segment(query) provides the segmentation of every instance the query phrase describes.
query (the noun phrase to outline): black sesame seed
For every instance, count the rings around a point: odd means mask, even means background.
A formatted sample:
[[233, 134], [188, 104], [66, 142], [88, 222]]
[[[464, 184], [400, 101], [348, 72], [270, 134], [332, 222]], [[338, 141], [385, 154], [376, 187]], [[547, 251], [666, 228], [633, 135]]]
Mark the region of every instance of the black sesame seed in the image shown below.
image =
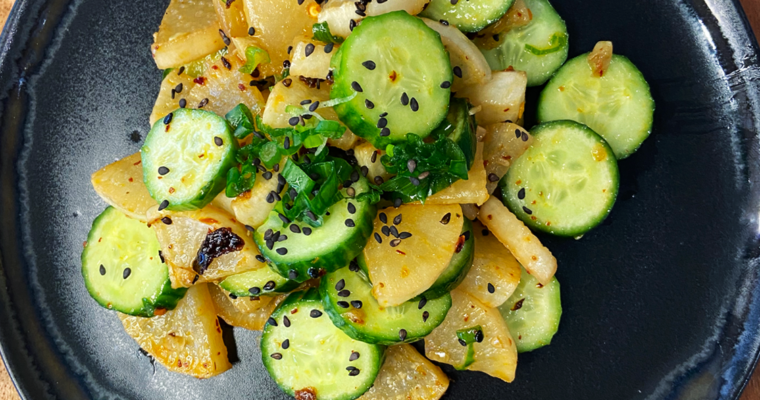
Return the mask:
[[181, 83], [179, 83], [174, 89], [176, 93], [181, 93], [183, 89], [183, 84]]
[[185, 108], [187, 104], [187, 101], [185, 99], [181, 99], [180, 98], [179, 103], [180, 108]]
[[383, 226], [381, 229], [381, 232], [387, 237], [391, 236], [390, 235], [390, 230], [387, 226]]
[[158, 253], [160, 259], [162, 263], [165, 263], [165, 260], [161, 250], [159, 250]]
[[261, 289], [257, 287], [252, 287], [248, 289], [248, 291], [251, 295], [256, 296], [260, 294], [261, 293]]
[[349, 356], [349, 361], [354, 361], [360, 358], [360, 353], [351, 351], [353, 352], [352, 353], [350, 357]]
[[254, 27], [250, 27], [248, 30], [248, 34], [251, 36], [254, 36], [255, 34], [255, 29]]
[[458, 342], [464, 347], [468, 346], [467, 345], [467, 344], [464, 340], [460, 338], [459, 340], [458, 338]]
[[457, 66], [453, 68], [453, 72], [456, 77], [461, 78], [463, 77], [462, 69], [458, 66]]
[[289, 228], [291, 232], [296, 233], [301, 233], [301, 230], [299, 226], [294, 224], [291, 224]]
[[364, 17], [365, 15], [366, 17], [366, 13], [363, 11], [358, 9], [356, 10], [355, 11], [356, 14]]
[[272, 326], [277, 327], [278, 325], [275, 319], [270, 317], [267, 322], [268, 324]]
[[363, 303], [362, 302], [358, 300], [353, 300], [355, 301], [351, 301], [350, 303], [353, 307], [357, 309], [361, 309], [363, 305]]
[[378, 185], [378, 186], [383, 184], [384, 182], [383, 178], [380, 176], [376, 176], [374, 179], [375, 184]]
[[217, 136], [215, 136], [214, 139], [215, 144], [218, 146], [222, 146], [224, 144], [223, 139]]
[[446, 225], [450, 222], [451, 214], [452, 213], [448, 213], [444, 215], [440, 222], [442, 223], [440, 224]]
[[532, 210], [531, 210], [525, 206], [522, 207], [524, 212], [529, 215], [532, 215]]
[[527, 133], [525, 132], [523, 132], [521, 136], [521, 140], [524, 142], [527, 142], [529, 139], [529, 137]]
[[307, 274], [312, 278], [318, 278], [320, 275], [319, 270], [315, 268], [312, 267], [307, 270]]
[[429, 317], [429, 313], [428, 311], [424, 311], [423, 314], [423, 322], [426, 322]]
[[391, 239], [390, 246], [392, 247], [396, 247], [401, 243], [401, 239], [393, 239], [392, 241]]
[[428, 171], [426, 171], [422, 173], [418, 176], [418, 179], [423, 180], [427, 178], [430, 174], [430, 172]]
[[313, 100], [307, 99], [302, 101], [301, 100], [300, 105], [304, 105], [311, 104]]
[[364, 62], [363, 61], [362, 65], [369, 70], [375, 70], [376, 66], [375, 62], [369, 60]]
[[404, 92], [401, 97], [401, 101], [402, 105], [407, 106], [409, 103], [409, 97], [406, 92]]
[[483, 330], [479, 330], [475, 333], [474, 338], [477, 343], [479, 343], [483, 342], [484, 338], [484, 335], [482, 331]]
[[263, 287], [264, 290], [269, 291], [273, 290], [276, 286], [276, 283], [273, 281], [268, 281]]
[[285, 248], [279, 248], [275, 251], [280, 255], [286, 255], [287, 253], [287, 249]]
[[381, 138], [382, 137], [386, 137], [390, 135], [390, 129], [386, 127], [384, 129], [383, 127], [380, 133]]
[[182, 72], [183, 74], [185, 70], [185, 66], [181, 66], [178, 71], [177, 76], [182, 75]]
[[346, 309], [350, 307], [348, 302], [344, 301], [338, 301], [336, 304], [340, 307]]
[[387, 224], [387, 215], [383, 212], [382, 211], [379, 215], [379, 218], [382, 223]]
[[424, 308], [427, 302], [427, 299], [423, 296], [420, 300], [418, 304], [418, 309], [420, 309]]
[[290, 344], [289, 343], [289, 339], [284, 340], [281, 346], [284, 349], [288, 349]]
[[483, 229], [481, 233], [482, 233], [483, 236], [488, 236], [490, 232], [489, 231], [488, 229]]
[[391, 226], [389, 230], [392, 235], [397, 238], [399, 237], [399, 233], [396, 227], [395, 226]]
[[374, 103], [367, 99], [365, 99], [365, 105], [367, 109], [374, 109], [375, 106]]
[[417, 98], [412, 98], [410, 102], [410, 107], [412, 111], [417, 112], [419, 109], [419, 105], [416, 99]]
[[469, 230], [465, 232], [461, 235], [464, 237], [465, 241], [469, 240], [470, 236], [470, 232]]
[[256, 260], [262, 263], [266, 262], [265, 258], [261, 255], [256, 255]]
[[172, 219], [169, 217], [168, 216], [161, 218], [161, 221], [166, 225], [171, 225], [172, 223]]
[[167, 200], [163, 200], [160, 204], [158, 210], [159, 211], [161, 211], [165, 209], [169, 206], [169, 201]]
[[374, 236], [375, 240], [380, 244], [382, 244], [382, 239], [380, 235], [376, 232], [375, 231]]
[[399, 239], [406, 239], [413, 236], [412, 235], [410, 232], [401, 232], [399, 235]]
[[346, 219], [345, 221], [345, 225], [350, 228], [351, 228], [355, 227], [355, 224], [353, 220], [351, 219]]
[[310, 105], [309, 110], [311, 112], [315, 112], [318, 108], [320, 104], [320, 102], [318, 101], [315, 102]]
[[[296, 126], [300, 122], [300, 118], [298, 117], [291, 117], [288, 122], [292, 126]], [[286, 136], [286, 141], [288, 141], [288, 139]], [[286, 146], [286, 150], [289, 146], [289, 144], [287, 148]]]
[[349, 297], [350, 295], [350, 291], [345, 289], [343, 290], [341, 290], [336, 294], [340, 297]]
[[360, 269], [356, 260], [352, 260], [349, 264], [349, 270], [353, 272], [358, 272]]
[[223, 64], [226, 69], [231, 70], [231, 65], [229, 61], [224, 57], [222, 57], [220, 58]]
[[269, 240], [273, 235], [273, 230], [271, 229], [267, 229], [267, 231], [265, 231], [264, 238], [265, 240]]
[[312, 233], [312, 229], [308, 227], [304, 227], [302, 230], [303, 234], [307, 236], [308, 236]]
[[347, 207], [347, 211], [348, 210], [350, 214], [355, 214], [356, 212], [356, 207], [351, 203], [349, 203]]
[[284, 316], [283, 319], [283, 324], [286, 328], [291, 326], [291, 322], [287, 316]]
[[415, 177], [409, 177], [410, 182], [415, 186], [419, 186], [420, 182], [418, 181], [420, 180]]
[[363, 88], [361, 86], [358, 82], [354, 81], [351, 85], [352, 89], [356, 91], [357, 92], [363, 92]]
[[401, 329], [399, 332], [399, 337], [401, 341], [404, 341], [407, 337], [407, 331], [405, 329]]
[[278, 216], [284, 224], [290, 224], [291, 222], [286, 216], [282, 214], [278, 214]]
[[449, 26], [449, 22], [445, 20], [442, 19], [439, 21], [442, 25]]
[[314, 52], [315, 48], [314, 44], [310, 43], [305, 47], [305, 56], [308, 57]]
[[267, 203], [271, 204], [275, 202], [275, 197], [274, 199], [275, 192], [271, 192], [267, 195], [266, 199]]
[[169, 173], [171, 171], [166, 167], [164, 166], [160, 166], [158, 169], [158, 173], [161, 175], [165, 175]]
[[375, 150], [372, 155], [371, 158], [371, 162], [374, 163], [376, 162], [378, 154], [378, 152], [379, 151]]
[[350, 31], [353, 31], [356, 26], [356, 21], [352, 20], [350, 20], [349, 27]]
[[388, 122], [386, 118], [381, 118], [378, 120], [377, 127], [378, 128], [384, 128], [386, 127]]
[[394, 200], [394, 206], [395, 208], [399, 208], [400, 207], [402, 203], [402, 199], [400, 198], [398, 198]]
[[288, 275], [289, 279], [293, 280], [297, 279], [298, 275], [298, 272], [295, 270], [290, 270], [288, 273]]
[[365, 177], [367, 176], [369, 171], [367, 166], [362, 166], [361, 169], [361, 173], [363, 177]]
[[273, 250], [274, 242], [275, 241], [274, 239], [270, 239], [265, 243], [267, 248], [270, 250]]
[[521, 188], [518, 192], [517, 197], [518, 195], [518, 199], [523, 200], [525, 198], [526, 194], [526, 192], [524, 188]]
[[496, 34], [492, 36], [493, 40], [498, 42], [500, 39], [500, 35], [498, 34]]
[[99, 270], [99, 271], [101, 275], [105, 275], [106, 274], [106, 270], [104, 266], [105, 265], [100, 265]]
[[522, 133], [521, 132], [519, 129], [516, 129], [515, 132], [516, 138], [520, 138]]
[[349, 372], [349, 376], [356, 376], [360, 374], [360, 370], [358, 369], [354, 369]]
[[328, 43], [324, 48], [325, 53], [331, 53], [334, 47], [334, 43]]
[[487, 289], [488, 287], [488, 292], [492, 294], [495, 293], [495, 288], [493, 284], [492, 283], [488, 283]]
[[337, 282], [335, 286], [335, 290], [338, 291], [343, 290], [345, 286], [345, 281], [346, 280], [342, 279], [341, 280]]
[[500, 178], [494, 173], [490, 173], [488, 176], [488, 180], [491, 182], [495, 182], [499, 181]]
[[278, 353], [273, 353], [272, 355], [271, 353], [271, 358], [275, 359], [276, 360], [281, 360], [282, 358], [282, 354]]
[[164, 124], [169, 125], [167, 124], [171, 123], [173, 117], [173, 113], [170, 113], [164, 117], [163, 122]]
[[194, 278], [193, 279], [192, 283], [194, 286], [199, 279], [200, 277], [201, 276], [196, 274]]
[[394, 216], [393, 223], [395, 225], [399, 225], [402, 221], [403, 216], [402, 214], [398, 214], [395, 218]]
[[238, 298], [237, 295], [231, 293], [230, 292], [229, 297], [234, 300]]
[[447, 81], [444, 81], [440, 86], [441, 88], [446, 89], [450, 88], [451, 86], [451, 82]]
[[[292, 79], [288, 78], [282, 81], [282, 82], [285, 87], [290, 87], [292, 83]], [[288, 68], [289, 66], [289, 61], [288, 63]], [[287, 63], [287, 60], [286, 61]]]
[[454, 5], [456, 5], [458, 2], [458, 0], [451, 0], [451, 4]]
[[322, 312], [318, 310], [314, 309], [310, 311], [310, 317], [314, 318], [318, 318], [322, 316]]

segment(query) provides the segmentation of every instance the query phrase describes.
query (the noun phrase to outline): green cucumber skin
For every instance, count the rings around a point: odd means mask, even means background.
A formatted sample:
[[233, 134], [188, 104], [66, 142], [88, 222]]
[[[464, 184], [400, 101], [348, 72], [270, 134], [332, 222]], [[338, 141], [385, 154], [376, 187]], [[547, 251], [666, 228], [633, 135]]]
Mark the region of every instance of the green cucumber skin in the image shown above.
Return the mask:
[[[432, 0], [420, 15], [427, 18], [437, 21], [441, 20], [445, 20], [454, 25], [463, 32], [468, 33], [478, 32], [487, 26], [499, 20], [509, 9], [513, 4], [515, 0], [505, 0], [501, 1], [502, 5], [480, 21], [468, 24], [462, 23], [455, 18], [446, 17], [445, 13], [440, 11], [439, 8], [453, 7], [450, 0]], [[468, 0], [459, 0], [462, 1], [470, 1]]]
[[559, 281], [555, 277], [546, 285], [539, 289], [534, 288], [526, 291], [533, 292], [537, 290], [547, 290], [550, 294], [549, 302], [541, 303], [547, 306], [545, 310], [549, 315], [543, 314], [539, 316], [542, 317], [541, 322], [548, 323], [546, 327], [548, 329], [536, 338], [531, 337], [530, 339], [522, 337], [523, 330], [518, 317], [520, 310], [512, 311], [515, 303], [521, 299], [530, 299], [525, 294], [527, 285], [535, 286], [538, 281], [523, 270], [521, 281], [514, 293], [502, 306], [498, 307], [515, 341], [516, 346], [519, 353], [529, 352], [550, 344], [553, 337], [558, 331], [562, 313], [561, 297], [561, 293]]
[[[334, 286], [337, 282], [337, 278], [331, 279], [331, 273], [321, 279], [319, 290], [324, 308], [334, 325], [353, 339], [366, 343], [382, 345], [392, 345], [402, 343], [412, 343], [422, 339], [443, 322], [452, 304], [451, 296], [447, 293], [427, 302], [426, 307], [431, 306], [431, 302], [437, 302], [433, 305], [446, 307], [446, 312], [440, 313], [431, 313], [428, 320], [430, 328], [416, 333], [409, 327], [404, 327], [408, 333], [405, 340], [401, 340], [397, 334], [387, 334], [371, 332], [356, 327], [344, 319], [338, 307], [334, 303], [339, 299], [346, 301], [351, 298], [335, 298], [330, 295], [330, 291], [335, 291]], [[414, 312], [423, 313], [418, 308], [419, 299], [413, 299], [404, 304]], [[352, 272], [345, 268], [350, 274], [362, 274], [362, 278], [370, 286], [369, 280], [362, 271]], [[366, 303], [371, 300], [362, 300], [366, 304], [362, 309], [368, 308]], [[371, 314], [366, 316], [371, 319]], [[350, 290], [348, 284], [346, 288]]]
[[[238, 297], [253, 297], [249, 290], [251, 287], [258, 287], [261, 291], [259, 295], [267, 295], [272, 294], [287, 293], [295, 289], [300, 285], [298, 282], [283, 278], [280, 274], [266, 266], [267, 272], [271, 272], [272, 277], [266, 277], [262, 275], [259, 280], [255, 281], [248, 280], [246, 285], [242, 285], [243, 282], [239, 282], [234, 278], [254, 272], [258, 272], [258, 270], [246, 272], [228, 277], [219, 284], [221, 288]], [[272, 290], [265, 290], [264, 287], [269, 280], [277, 283], [276, 287]]]
[[[144, 142], [141, 152], [141, 159], [143, 167], [143, 179], [151, 197], [159, 203], [168, 199], [169, 205], [165, 208], [170, 211], [192, 211], [201, 209], [210, 203], [226, 186], [226, 175], [228, 170], [237, 164], [235, 158], [239, 145], [228, 124], [225, 132], [220, 135], [228, 149], [223, 158], [221, 163], [217, 168], [218, 172], [215, 178], [199, 189], [197, 195], [191, 199], [181, 200], [170, 199], [165, 195], [159, 192], [151, 183], [151, 176], [155, 174], [155, 170], [145, 166], [156, 166], [148, 158], [146, 150], [151, 144], [151, 132], [161, 132], [166, 129], [162, 119], [155, 122]], [[172, 121], [184, 114], [191, 112], [197, 112], [209, 114], [221, 118], [212, 112], [194, 109], [179, 109], [174, 111]]]
[[[92, 298], [100, 305], [106, 309], [119, 311], [125, 314], [141, 317], [154, 317], [156, 309], [160, 309], [173, 310], [184, 296], [188, 288], [183, 288], [173, 289], [168, 278], [157, 296], [153, 299], [142, 298], [143, 305], [142, 308], [136, 310], [118, 309], [113, 306], [110, 302], [98, 295], [98, 291], [87, 278], [89, 268], [99, 268], [99, 266], [91, 266], [87, 261], [88, 248], [84, 248], [80, 258], [82, 266], [81, 272], [84, 278], [85, 285]], [[97, 243], [98, 239], [103, 236], [98, 230], [103, 222], [113, 213], [120, 213], [114, 208], [110, 206], [94, 220], [87, 239], [87, 243]]]
[[[637, 144], [622, 150], [614, 148], [616, 157], [618, 161], [627, 158], [637, 151], [646, 139], [651, 135], [654, 121], [654, 114], [656, 106], [653, 98], [651, 94], [651, 89], [643, 74], [627, 57], [620, 55], [614, 54], [612, 59], [617, 62], [625, 65], [632, 70], [639, 79], [639, 83], [641, 90], [646, 92], [646, 99], [651, 107], [651, 113], [645, 121], [646, 125]], [[575, 63], [580, 62], [586, 63], [590, 53], [585, 53], [567, 62], [552, 78], [542, 91], [539, 98], [537, 110], [537, 119], [541, 122], [547, 122], [550, 120], [547, 115], [552, 111], [551, 101], [547, 99], [552, 95], [552, 90], [562, 85], [563, 79], [567, 79], [562, 75], [563, 70], [571, 68]], [[603, 133], [597, 132], [600, 136], [605, 137]], [[569, 114], [566, 119], [572, 119]], [[581, 123], [585, 121], [575, 121]]]
[[[590, 128], [574, 121], [565, 120], [547, 122], [536, 126], [530, 132], [534, 138], [538, 139], [543, 131], [547, 131], [557, 127], [569, 127], [580, 128], [587, 135], [593, 136], [605, 149], [611, 157], [610, 162], [614, 164], [613, 184], [614, 190], [606, 208], [606, 212], [591, 220], [586, 224], [574, 230], [558, 230], [555, 225], [547, 227], [545, 224], [533, 220], [522, 208], [523, 204], [516, 201], [509, 201], [517, 196], [511, 196], [511, 188], [513, 185], [508, 184], [515, 179], [511, 174], [519, 168], [515, 168], [517, 162], [513, 166], [499, 183], [503, 193], [502, 202], [509, 210], [531, 229], [562, 237], [577, 237], [584, 234], [602, 223], [609, 215], [616, 201], [619, 188], [619, 171], [617, 165], [617, 161], [614, 157], [614, 153], [608, 143], [600, 136]], [[536, 142], [532, 145], [536, 147]]]
[[462, 99], [452, 98], [448, 114], [442, 125], [454, 125], [455, 131], [450, 134], [449, 138], [457, 144], [462, 150], [466, 156], [468, 171], [472, 166], [475, 159], [477, 147], [477, 139], [475, 134], [477, 127], [474, 115], [469, 115], [469, 105], [466, 100]]
[[[295, 281], [300, 283], [310, 279], [308, 272], [311, 268], [328, 272], [334, 271], [347, 265], [362, 252], [372, 234], [374, 226], [374, 221], [377, 211], [377, 206], [358, 201], [357, 212], [351, 216], [355, 223], [355, 228], [348, 228], [342, 225], [342, 229], [352, 229], [352, 234], [341, 243], [337, 244], [326, 253], [315, 255], [311, 257], [292, 260], [286, 255], [282, 256], [276, 253], [276, 248], [269, 250], [263, 237], [270, 220], [274, 220], [275, 223], [281, 222], [275, 213], [270, 214], [269, 219], [254, 233], [253, 237], [262, 255], [274, 270], [284, 277], [290, 279], [290, 271], [295, 270], [298, 274]], [[336, 206], [345, 208], [345, 201], [341, 201], [329, 209], [331, 210]], [[291, 235], [286, 226], [282, 228], [283, 233]], [[367, 182], [364, 177], [358, 182]], [[314, 228], [315, 231], [323, 228]], [[362, 191], [357, 190], [357, 195]], [[332, 215], [325, 218], [331, 218]]]
[[[503, 70], [511, 66], [516, 70], [526, 71], [528, 78], [528, 87], [540, 86], [547, 82], [566, 61], [569, 53], [569, 47], [566, 43], [562, 49], [554, 53], [543, 55], [534, 55], [525, 49], [526, 44], [521, 37], [525, 31], [532, 28], [530, 24], [539, 23], [549, 23], [556, 22], [559, 33], [564, 34], [569, 41], [568, 29], [565, 22], [547, 0], [526, 0], [526, 4], [531, 11], [538, 9], [545, 11], [549, 15], [538, 15], [535, 11], [533, 14], [534, 18], [529, 25], [501, 34], [501, 45], [494, 49], [480, 49], [493, 70]], [[516, 46], [519, 50], [519, 57], [515, 59], [506, 59], [509, 53], [506, 49], [511, 45]], [[556, 21], [538, 21], [540, 17], [549, 20], [556, 17]], [[541, 61], [538, 66], [534, 65], [540, 57]]]
[[[392, 131], [391, 135], [386, 137], [380, 137], [380, 129], [376, 127], [378, 121], [366, 119], [362, 113], [365, 107], [362, 100], [360, 105], [350, 101], [333, 106], [343, 124], [347, 125], [353, 133], [367, 140], [379, 149], [385, 149], [388, 145], [406, 141], [407, 132], [397, 133]], [[345, 55], [356, 36], [356, 32], [349, 36], [332, 58], [331, 65], [335, 79], [330, 95], [331, 99], [337, 99], [349, 97], [355, 93], [352, 87], [350, 79], [342, 80], [341, 75], [349, 73], [349, 69], [346, 65]], [[447, 52], [441, 43], [440, 47], [447, 69], [445, 77], [441, 81], [453, 82], [453, 73]], [[428, 136], [446, 117], [446, 112], [442, 112], [439, 119], [432, 121], [428, 130], [424, 131], [410, 132], [424, 138]], [[371, 17], [365, 18], [357, 30], [378, 18], [390, 18], [401, 14], [410, 17], [404, 10], [384, 14], [378, 17]], [[420, 30], [440, 42], [440, 35], [428, 27], [420, 20], [413, 17], [417, 22]], [[436, 85], [437, 90], [444, 90], [443, 95], [450, 97], [450, 89], [442, 89]], [[424, 110], [419, 113], [424, 115]]]
[[[289, 328], [284, 328], [282, 317], [287, 316], [294, 307], [300, 307], [313, 304], [318, 306], [314, 308], [321, 308], [322, 304], [318, 288], [312, 288], [305, 291], [293, 292], [284, 300], [272, 314], [269, 320], [264, 326], [260, 343], [261, 355], [263, 363], [269, 374], [275, 381], [282, 391], [291, 396], [295, 395], [294, 390], [282, 386], [277, 380], [276, 373], [273, 372], [277, 360], [272, 359], [269, 354], [276, 349], [267, 349], [266, 334], [273, 329], [297, 329], [296, 324]], [[368, 373], [373, 375], [372, 379], [365, 385], [354, 388], [354, 393], [348, 393], [344, 396], [331, 398], [328, 400], [354, 400], [367, 391], [371, 386], [385, 359], [385, 346], [366, 344], [370, 351], [365, 350], [361, 352], [360, 360], [373, 360], [374, 371], [370, 371], [362, 370], [362, 373]], [[271, 324], [272, 320], [277, 321], [277, 327]], [[309, 334], [307, 331], [302, 334]]]
[[472, 223], [468, 218], [464, 218], [464, 222], [462, 230], [462, 234], [469, 231], [470, 233], [460, 252], [454, 255], [448, 267], [443, 271], [441, 275], [431, 287], [420, 296], [429, 299], [434, 299], [442, 296], [454, 290], [465, 278], [472, 266], [474, 258], [474, 235]]

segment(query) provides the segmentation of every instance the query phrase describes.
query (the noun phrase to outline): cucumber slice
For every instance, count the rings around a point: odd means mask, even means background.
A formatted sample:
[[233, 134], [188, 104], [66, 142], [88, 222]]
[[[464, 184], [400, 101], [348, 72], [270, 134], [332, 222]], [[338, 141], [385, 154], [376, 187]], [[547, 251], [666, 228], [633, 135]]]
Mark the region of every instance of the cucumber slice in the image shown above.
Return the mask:
[[489, 50], [480, 48], [486, 59], [493, 70], [502, 70], [512, 67], [516, 70], [525, 71], [528, 77], [528, 87], [539, 86], [545, 83], [552, 75], [568, 58], [568, 31], [564, 21], [547, 0], [524, 0], [531, 12], [533, 19], [528, 25], [500, 34], [498, 39], [501, 43], [498, 47]]
[[291, 294], [272, 315], [264, 328], [261, 343], [262, 360], [266, 368], [279, 387], [287, 394], [302, 399], [339, 400], [349, 400], [357, 398], [371, 387], [383, 363], [384, 347], [353, 340], [332, 324], [321, 303], [318, 290], [314, 288], [304, 292], [296, 292]]
[[320, 286], [320, 293], [325, 310], [335, 326], [339, 328], [351, 338], [367, 343], [390, 345], [404, 342], [408, 343], [416, 341], [426, 336], [442, 322], [451, 306], [451, 296], [447, 293], [439, 298], [431, 299], [412, 300], [396, 307], [381, 307], [372, 294], [372, 285], [364, 272], [360, 270], [355, 272], [348, 268], [342, 268], [323, 277]]
[[522, 269], [520, 284], [512, 295], [499, 309], [516, 344], [518, 352], [527, 352], [550, 344], [551, 340], [558, 330], [562, 312], [559, 283], [555, 277], [547, 285], [542, 285], [532, 276]]
[[[449, 58], [438, 33], [428, 27], [419, 19], [411, 16], [403, 10], [374, 17], [367, 17], [352, 33], [333, 57], [332, 64], [335, 82], [331, 94], [332, 99], [344, 98], [357, 94], [352, 100], [335, 106], [335, 110], [340, 118], [353, 133], [368, 140], [377, 148], [384, 149], [388, 144], [405, 141], [408, 132], [423, 137], [427, 136], [446, 118], [453, 75]], [[412, 60], [426, 60], [416, 63]]]
[[152, 198], [162, 204], [161, 208], [176, 211], [186, 211], [199, 209], [210, 203], [224, 188], [226, 173], [235, 164], [235, 156], [238, 145], [227, 122], [222, 118], [211, 112], [192, 109], [178, 109], [153, 125], [141, 150], [144, 181]]
[[600, 79], [592, 75], [592, 69], [588, 62], [588, 53], [570, 60], [552, 79], [541, 94], [538, 109], [538, 117], [539, 121], [573, 120], [587, 125], [604, 138], [614, 150], [617, 159], [623, 159], [634, 153], [651, 133], [655, 106], [648, 84], [643, 75], [631, 61], [624, 56], [613, 55], [609, 68]]
[[456, 26], [463, 32], [477, 32], [501, 18], [513, 4], [514, 0], [482, 0], [478, 1], [462, 0], [432, 0], [428, 6], [421, 14], [421, 16], [435, 20], [435, 21], [444, 20]]
[[472, 223], [469, 219], [464, 218], [463, 226], [455, 252], [448, 266], [441, 274], [432, 286], [421, 296], [429, 299], [433, 298], [437, 298], [455, 289], [465, 278], [473, 265], [474, 255], [474, 245], [475, 237]]
[[230, 276], [225, 279], [218, 285], [223, 289], [238, 297], [248, 297], [264, 295], [272, 293], [286, 293], [298, 287], [299, 283], [283, 277], [269, 267], [259, 268], [259, 269]]
[[88, 235], [87, 243], [81, 256], [82, 264], [82, 272], [88, 292], [101, 306], [133, 316], [152, 317], [157, 309], [172, 310], [186, 293], [186, 288], [172, 289], [168, 269], [161, 256], [159, 244], [153, 231], [140, 221], [131, 219], [112, 207], [108, 208], [96, 218]]
[[465, 99], [452, 98], [447, 116], [434, 132], [444, 134], [461, 148], [465, 155], [468, 171], [472, 166], [475, 158], [477, 147], [477, 140], [475, 134], [477, 127], [474, 116], [469, 115], [469, 106]]
[[[292, 280], [300, 282], [321, 276], [324, 272], [330, 272], [347, 265], [362, 251], [372, 233], [376, 207], [368, 202], [345, 198], [329, 208], [321, 227], [313, 228], [301, 223], [284, 224], [276, 211], [271, 213], [266, 222], [256, 230], [253, 236], [262, 254], [274, 267], [279, 274]], [[369, 187], [365, 178], [360, 178], [352, 187], [357, 195], [365, 192]], [[272, 248], [267, 246], [268, 231], [288, 238], [273, 243]], [[291, 225], [296, 225], [298, 229], [291, 230]], [[348, 197], [344, 188], [342, 192], [344, 197]], [[347, 223], [350, 219], [354, 224]]]
[[615, 202], [619, 185], [619, 176], [617, 162], [612, 150], [605, 141], [590, 128], [572, 121], [555, 121], [539, 125], [531, 131], [535, 143], [512, 165], [500, 184], [503, 192], [503, 203], [529, 227], [555, 235], [572, 237], [581, 235], [598, 225], [607, 217]]

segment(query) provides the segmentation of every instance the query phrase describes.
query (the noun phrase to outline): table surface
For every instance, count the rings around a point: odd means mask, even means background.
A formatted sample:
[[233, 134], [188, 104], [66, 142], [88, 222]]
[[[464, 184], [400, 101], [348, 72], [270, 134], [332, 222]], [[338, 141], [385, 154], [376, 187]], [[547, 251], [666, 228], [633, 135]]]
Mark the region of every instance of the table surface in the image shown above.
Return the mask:
[[[19, 400], [19, 397], [8, 375], [2, 360], [0, 360], [0, 400]], [[740, 0], [745, 9], [754, 30], [760, 40], [760, 1], [756, 0]], [[760, 399], [760, 366], [755, 371], [744, 393], [740, 400], [751, 400]], [[0, 0], [0, 26], [4, 25], [8, 15], [15, 0]]]

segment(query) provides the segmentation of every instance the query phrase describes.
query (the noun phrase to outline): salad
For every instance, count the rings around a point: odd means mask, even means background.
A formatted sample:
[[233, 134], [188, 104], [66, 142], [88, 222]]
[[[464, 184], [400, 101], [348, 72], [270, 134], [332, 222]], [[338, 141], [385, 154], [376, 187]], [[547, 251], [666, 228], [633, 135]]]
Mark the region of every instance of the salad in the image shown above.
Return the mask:
[[[124, 327], [144, 351], [170, 371], [207, 379], [231, 369], [220, 323], [261, 332], [261, 360], [274, 381], [286, 393], [298, 399], [439, 399], [451, 383], [438, 364], [485, 373], [509, 383], [514, 380], [519, 354], [547, 346], [557, 332], [562, 311], [556, 259], [533, 232], [579, 239], [609, 216], [619, 189], [618, 161], [632, 155], [651, 133], [654, 105], [647, 82], [631, 61], [613, 52], [612, 42], [599, 42], [592, 51], [569, 60], [567, 25], [547, 0], [171, 0], [150, 50], [164, 77], [150, 118], [151, 128], [140, 151], [93, 173], [92, 185], [109, 206], [93, 223], [82, 253], [82, 272], [89, 294], [103, 307], [116, 311]], [[540, 124], [528, 130], [523, 127], [525, 107], [537, 108]], [[544, 85], [537, 104], [525, 104], [526, 88]], [[409, 343], [424, 341], [424, 355]]]

